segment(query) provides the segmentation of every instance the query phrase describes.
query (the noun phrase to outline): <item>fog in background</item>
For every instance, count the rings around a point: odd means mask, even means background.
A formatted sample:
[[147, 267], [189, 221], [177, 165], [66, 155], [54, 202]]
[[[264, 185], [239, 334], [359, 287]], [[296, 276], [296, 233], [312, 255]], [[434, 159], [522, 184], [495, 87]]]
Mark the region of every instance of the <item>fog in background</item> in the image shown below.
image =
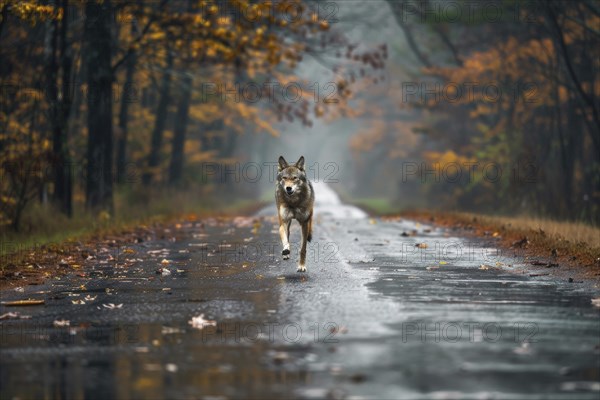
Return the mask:
[[[407, 118], [407, 112], [400, 110], [401, 83], [409, 78], [403, 70], [417, 70], [418, 66], [412, 58], [389, 6], [385, 1], [351, 1], [322, 3], [321, 12], [336, 21], [332, 26], [345, 32], [351, 42], [366, 48], [388, 44], [389, 54], [384, 70], [364, 79], [361, 89], [354, 94], [353, 105], [360, 107], [367, 103], [368, 107], [382, 110], [385, 114], [380, 116], [344, 117], [331, 120], [324, 118], [314, 118], [312, 127], [307, 127], [299, 123], [283, 123], [276, 125], [281, 134], [278, 138], [264, 132], [242, 138], [243, 145], [237, 153], [241, 159], [256, 163], [262, 167], [261, 189], [271, 195], [272, 188], [275, 184], [268, 173], [268, 168], [277, 161], [279, 155], [284, 156], [288, 162], [295, 162], [301, 155], [305, 155], [309, 179], [324, 181], [345, 196], [382, 197], [406, 206], [418, 206], [415, 194], [404, 193], [397, 171], [390, 171], [376, 159], [387, 156], [384, 150], [363, 159], [357, 159], [350, 146], [350, 139], [360, 132], [369, 130], [373, 121], [399, 121]], [[350, 68], [354, 65], [334, 58], [334, 50], [316, 59], [309, 56], [298, 66], [297, 75], [299, 79], [308, 82], [311, 87], [316, 83], [320, 91], [330, 93], [325, 85], [343, 80], [343, 75], [333, 71], [336, 66], [346, 66]], [[254, 181], [254, 167], [249, 167], [244, 174], [242, 163], [240, 170], [240, 181]], [[406, 154], [416, 150], [416, 141], [406, 143]], [[373, 77], [382, 77], [386, 79], [375, 84], [371, 82]], [[410, 159], [400, 158], [399, 163]]]

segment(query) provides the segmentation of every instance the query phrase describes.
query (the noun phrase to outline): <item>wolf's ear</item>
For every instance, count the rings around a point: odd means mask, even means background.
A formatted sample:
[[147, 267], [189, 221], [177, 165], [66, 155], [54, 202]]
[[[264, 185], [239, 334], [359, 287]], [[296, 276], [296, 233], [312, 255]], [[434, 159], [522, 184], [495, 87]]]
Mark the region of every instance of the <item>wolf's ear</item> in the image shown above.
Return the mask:
[[287, 162], [283, 157], [284, 156], [280, 156], [278, 160], [279, 167], [279, 171], [281, 171], [289, 166]]
[[295, 166], [300, 169], [303, 170], [304, 170], [304, 165], [305, 161], [304, 156], [301, 156], [299, 160], [296, 162]]

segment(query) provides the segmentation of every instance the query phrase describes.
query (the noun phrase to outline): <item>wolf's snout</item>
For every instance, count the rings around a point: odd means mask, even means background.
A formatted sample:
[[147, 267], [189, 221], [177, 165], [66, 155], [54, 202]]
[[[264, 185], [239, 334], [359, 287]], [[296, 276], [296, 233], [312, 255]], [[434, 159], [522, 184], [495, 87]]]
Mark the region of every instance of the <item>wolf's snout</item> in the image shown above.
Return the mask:
[[289, 186], [285, 188], [287, 193], [290, 194], [292, 194], [293, 190], [292, 187]]

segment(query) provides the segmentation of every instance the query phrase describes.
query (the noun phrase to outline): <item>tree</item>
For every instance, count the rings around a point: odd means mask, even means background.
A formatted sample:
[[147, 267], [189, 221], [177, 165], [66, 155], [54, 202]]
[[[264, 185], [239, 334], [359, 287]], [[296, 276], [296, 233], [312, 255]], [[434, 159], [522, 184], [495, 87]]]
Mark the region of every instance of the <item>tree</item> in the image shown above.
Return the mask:
[[87, 120], [88, 137], [87, 144], [86, 206], [93, 210], [106, 209], [113, 211], [113, 190], [112, 161], [113, 143], [112, 108], [113, 94], [112, 85], [114, 78], [111, 62], [113, 45], [112, 33], [113, 9], [110, 0], [105, 0], [100, 3], [91, 1], [86, 3], [85, 11], [84, 35], [87, 45], [85, 50], [87, 77], [87, 105], [88, 109]]

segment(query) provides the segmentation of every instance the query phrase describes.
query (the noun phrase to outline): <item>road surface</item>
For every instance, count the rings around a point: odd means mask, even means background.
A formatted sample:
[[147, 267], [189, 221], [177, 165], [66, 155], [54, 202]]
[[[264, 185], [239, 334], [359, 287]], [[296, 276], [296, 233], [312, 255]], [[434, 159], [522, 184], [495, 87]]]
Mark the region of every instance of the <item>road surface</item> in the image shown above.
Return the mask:
[[452, 232], [403, 220], [369, 219], [361, 210], [343, 204], [329, 187], [316, 183], [317, 202], [313, 242], [310, 246], [306, 274], [296, 273], [300, 226], [292, 224], [292, 259], [282, 261], [273, 206], [254, 217], [182, 222], [140, 242], [116, 248], [100, 247], [66, 277], [49, 281], [44, 285], [2, 292], [2, 302], [29, 298], [45, 300], [45, 305], [22, 307], [0, 305], [0, 315], [18, 312], [29, 319], [7, 318], [0, 321], [0, 399], [60, 398], [137, 399], [163, 398], [194, 399], [265, 398], [480, 399], [598, 399], [600, 395], [600, 310], [590, 301], [599, 294], [576, 282], [558, 282], [517, 272], [523, 260], [495, 249], [491, 239], [478, 241], [452, 236]]

